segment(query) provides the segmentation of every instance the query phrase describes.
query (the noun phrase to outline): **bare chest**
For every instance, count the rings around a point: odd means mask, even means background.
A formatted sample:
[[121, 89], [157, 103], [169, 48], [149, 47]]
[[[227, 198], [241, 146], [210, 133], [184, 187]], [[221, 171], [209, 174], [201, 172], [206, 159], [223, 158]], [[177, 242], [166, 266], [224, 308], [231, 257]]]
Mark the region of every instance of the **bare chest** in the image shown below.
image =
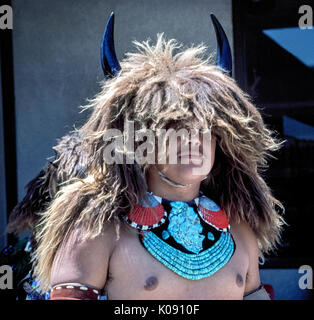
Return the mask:
[[212, 276], [199, 280], [192, 280], [186, 279], [178, 275], [166, 267], [152, 256], [141, 244], [135, 232], [123, 232], [110, 259], [109, 267], [110, 277], [105, 286], [108, 295], [108, 299], [113, 300], [133, 299], [152, 300], [164, 299], [167, 300], [203, 300], [220, 299], [218, 300], [231, 299], [242, 299], [245, 287], [245, 283], [248, 266], [248, 256], [241, 244], [241, 240], [236, 232], [231, 232], [236, 244], [236, 251], [228, 263], [214, 274]]

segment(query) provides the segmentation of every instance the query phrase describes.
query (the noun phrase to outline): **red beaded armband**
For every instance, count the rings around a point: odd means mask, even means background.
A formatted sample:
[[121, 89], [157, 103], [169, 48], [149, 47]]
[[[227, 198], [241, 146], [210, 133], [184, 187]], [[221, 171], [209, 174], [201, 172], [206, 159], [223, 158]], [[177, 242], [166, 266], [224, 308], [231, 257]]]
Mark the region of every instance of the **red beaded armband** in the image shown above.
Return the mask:
[[50, 294], [50, 300], [98, 300], [98, 298], [100, 294], [100, 290], [78, 283], [63, 283], [65, 284], [60, 284], [56, 285], [51, 289]]

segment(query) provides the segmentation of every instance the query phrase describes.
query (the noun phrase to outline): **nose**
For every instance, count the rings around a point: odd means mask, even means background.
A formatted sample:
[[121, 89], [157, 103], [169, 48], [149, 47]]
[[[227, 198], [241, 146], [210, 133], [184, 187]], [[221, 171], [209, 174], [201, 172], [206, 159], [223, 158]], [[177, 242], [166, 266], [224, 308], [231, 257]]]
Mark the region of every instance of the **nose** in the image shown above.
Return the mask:
[[197, 135], [190, 134], [190, 138], [189, 141], [190, 145], [196, 146], [200, 146], [201, 145], [201, 141], [198, 133]]
[[201, 145], [201, 141], [199, 132], [195, 131], [192, 130], [191, 132], [190, 130], [186, 140], [186, 143], [189, 144], [190, 147], [199, 147]]
[[189, 147], [189, 150], [193, 150], [193, 148], [199, 148], [202, 144], [201, 138], [199, 133], [197, 133], [189, 131], [189, 133], [188, 134], [183, 136], [184, 137], [179, 137], [179, 139], [177, 141], [180, 146], [180, 143], [182, 147]]

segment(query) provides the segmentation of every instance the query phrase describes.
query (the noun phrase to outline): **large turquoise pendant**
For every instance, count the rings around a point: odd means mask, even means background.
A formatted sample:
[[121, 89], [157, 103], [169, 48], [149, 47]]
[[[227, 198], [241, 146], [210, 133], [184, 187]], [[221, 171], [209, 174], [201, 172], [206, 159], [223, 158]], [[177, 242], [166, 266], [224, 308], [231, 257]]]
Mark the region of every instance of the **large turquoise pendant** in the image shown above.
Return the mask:
[[203, 228], [201, 224], [197, 213], [193, 209], [183, 202], [171, 202], [172, 208], [169, 215], [169, 221], [168, 230], [169, 234], [173, 237], [175, 241], [183, 246], [188, 250], [194, 253], [199, 253], [203, 248], [202, 243], [206, 235], [202, 235]]

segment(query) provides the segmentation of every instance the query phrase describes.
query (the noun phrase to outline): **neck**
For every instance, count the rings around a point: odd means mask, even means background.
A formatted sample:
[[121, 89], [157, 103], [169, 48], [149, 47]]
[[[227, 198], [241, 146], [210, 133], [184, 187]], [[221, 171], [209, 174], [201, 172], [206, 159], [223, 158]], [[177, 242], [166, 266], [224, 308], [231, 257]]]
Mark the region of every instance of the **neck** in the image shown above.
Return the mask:
[[199, 193], [200, 186], [200, 182], [199, 182], [185, 186], [176, 187], [169, 184], [161, 179], [156, 168], [153, 166], [147, 171], [147, 177], [148, 191], [151, 192], [157, 196], [167, 199], [171, 201], [186, 201], [186, 202], [198, 197]]

